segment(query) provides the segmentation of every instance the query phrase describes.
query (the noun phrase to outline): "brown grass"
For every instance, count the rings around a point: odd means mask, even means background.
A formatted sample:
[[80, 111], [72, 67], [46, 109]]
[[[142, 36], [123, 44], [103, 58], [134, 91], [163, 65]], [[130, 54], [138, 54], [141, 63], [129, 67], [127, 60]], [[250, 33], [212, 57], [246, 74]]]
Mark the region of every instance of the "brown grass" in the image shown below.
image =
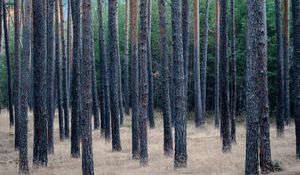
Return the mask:
[[[187, 132], [188, 140], [188, 167], [183, 169], [173, 170], [173, 158], [163, 156], [163, 130], [161, 117], [157, 113], [156, 129], [148, 130], [149, 166], [145, 168], [139, 166], [139, 161], [131, 160], [131, 140], [130, 117], [126, 116], [124, 127], [121, 128], [121, 139], [123, 151], [119, 153], [113, 153], [111, 150], [111, 143], [105, 143], [104, 139], [100, 137], [100, 130], [93, 131], [93, 147], [95, 174], [116, 175], [130, 175], [137, 174], [141, 175], [176, 174], [192, 174], [215, 175], [223, 174], [224, 175], [239, 175], [244, 174], [245, 148], [245, 126], [237, 126], [237, 145], [233, 145], [232, 153], [224, 155], [221, 151], [221, 143], [218, 130], [211, 125], [207, 125], [204, 129], [196, 129], [192, 123], [189, 123]], [[32, 115], [29, 116], [29, 163], [31, 174], [45, 174], [65, 175], [70, 174], [74, 175], [81, 174], [81, 159], [74, 159], [70, 157], [70, 141], [60, 142], [58, 138], [58, 120], [56, 116], [55, 121], [55, 154], [48, 156], [49, 161], [47, 168], [32, 168], [32, 162], [33, 124]], [[273, 160], [278, 160], [282, 162], [285, 170], [282, 172], [273, 174], [290, 175], [300, 175], [300, 162], [295, 159], [295, 146], [294, 125], [286, 128], [285, 138], [277, 139], [274, 127], [271, 128], [271, 136], [272, 156]], [[9, 175], [18, 174], [18, 153], [14, 149], [14, 129], [9, 127], [8, 113], [6, 111], [1, 113], [0, 118], [0, 175]]]

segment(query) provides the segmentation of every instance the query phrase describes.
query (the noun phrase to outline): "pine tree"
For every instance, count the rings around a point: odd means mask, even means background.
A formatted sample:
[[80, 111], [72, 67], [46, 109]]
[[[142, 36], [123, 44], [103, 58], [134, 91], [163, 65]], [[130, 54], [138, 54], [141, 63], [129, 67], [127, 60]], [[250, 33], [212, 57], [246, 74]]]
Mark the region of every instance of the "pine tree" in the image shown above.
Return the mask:
[[[181, 8], [182, 12], [182, 34], [183, 50], [184, 68], [185, 94], [185, 96], [188, 96], [188, 91], [189, 75], [188, 77], [189, 72], [188, 67], [189, 69], [189, 23], [190, 11], [189, 0], [182, 0]], [[188, 109], [188, 102], [186, 98], [186, 109]]]
[[125, 112], [128, 116], [129, 114], [129, 98], [130, 94], [129, 87], [129, 67], [128, 63], [129, 51], [129, 32], [128, 28], [129, 26], [129, 0], [126, 0], [125, 3], [125, 47], [124, 64], [124, 68], [125, 66], [124, 73], [125, 73], [124, 80], [124, 94]]
[[219, 53], [220, 46], [219, 48], [220, 42], [220, 26], [219, 28], [220, 20], [220, 0], [216, 0], [216, 31], [215, 38], [216, 42], [215, 63], [215, 85], [214, 92], [215, 90], [214, 100], [215, 116], [214, 123], [216, 128], [218, 128], [220, 124], [219, 119], [220, 121], [220, 83], [219, 79], [220, 71], [219, 66], [220, 68], [220, 51]]

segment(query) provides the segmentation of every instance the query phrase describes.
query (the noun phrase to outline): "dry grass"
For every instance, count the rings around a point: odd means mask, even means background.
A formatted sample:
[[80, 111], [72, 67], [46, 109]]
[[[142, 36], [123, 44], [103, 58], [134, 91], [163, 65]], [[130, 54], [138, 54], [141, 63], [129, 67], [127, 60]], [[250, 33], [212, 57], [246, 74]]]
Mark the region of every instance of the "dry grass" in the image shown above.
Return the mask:
[[[192, 123], [188, 123], [188, 129], [187, 133], [188, 139], [188, 167], [183, 169], [173, 170], [173, 158], [163, 156], [163, 135], [162, 120], [158, 116], [156, 129], [152, 130], [148, 130], [149, 166], [145, 168], [139, 166], [139, 162], [131, 159], [131, 137], [130, 120], [127, 115], [124, 127], [121, 128], [121, 135], [123, 151], [119, 153], [113, 153], [111, 150], [111, 143], [105, 143], [104, 139], [100, 138], [100, 134], [99, 130], [93, 131], [93, 147], [95, 174], [116, 175], [114, 174], [130, 175], [137, 174], [141, 175], [176, 174], [196, 174], [215, 175], [219, 174], [228, 175], [239, 175], [244, 174], [245, 144], [245, 130], [244, 126], [238, 126], [237, 131], [237, 140], [238, 144], [233, 146], [232, 153], [224, 155], [221, 151], [221, 144], [218, 130], [211, 125], [207, 125], [203, 130], [196, 129]], [[81, 174], [81, 159], [74, 159], [70, 157], [70, 141], [59, 142], [58, 135], [57, 116], [55, 119], [55, 154], [49, 156], [48, 168], [32, 168], [32, 156], [33, 130], [32, 115], [29, 116], [29, 163], [31, 174], [53, 174], [58, 175], [77, 174]], [[285, 137], [280, 139], [276, 138], [275, 129], [271, 128], [271, 134], [272, 156], [273, 160], [278, 160], [283, 163], [285, 170], [276, 174], [289, 175], [300, 175], [300, 162], [295, 160], [295, 145], [294, 126], [287, 127]], [[18, 152], [14, 151], [14, 128], [9, 129], [8, 112], [2, 112], [0, 116], [0, 175], [8, 175], [18, 174]]]

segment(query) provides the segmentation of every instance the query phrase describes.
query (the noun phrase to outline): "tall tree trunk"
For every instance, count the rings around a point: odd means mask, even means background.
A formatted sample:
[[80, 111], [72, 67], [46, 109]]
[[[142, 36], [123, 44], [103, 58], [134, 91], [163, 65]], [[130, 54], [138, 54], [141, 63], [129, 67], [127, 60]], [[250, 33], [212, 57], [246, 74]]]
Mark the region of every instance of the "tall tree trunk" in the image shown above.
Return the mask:
[[4, 28], [5, 42], [5, 46], [6, 64], [6, 69], [7, 81], [8, 99], [8, 103], [10, 119], [10, 127], [14, 125], [14, 120], [13, 103], [12, 85], [11, 78], [11, 73], [10, 60], [9, 43], [9, 33], [8, 26], [7, 17], [6, 7], [5, 0], [2, 1], [3, 5], [3, 18]]
[[173, 42], [174, 76], [174, 83], [176, 86], [174, 92], [175, 100], [176, 98], [175, 105], [175, 149], [174, 166], [175, 168], [186, 167], [187, 163], [186, 137], [186, 101], [185, 82], [183, 49], [182, 34], [182, 12], [180, 7], [181, 5], [181, 0], [171, 0], [172, 18], [172, 24]]
[[101, 86], [103, 98], [102, 101], [103, 109], [102, 113], [104, 122], [102, 122], [101, 127], [105, 129], [104, 133], [105, 135], [105, 139], [108, 140], [110, 139], [110, 96], [109, 92], [108, 73], [108, 66], [106, 54], [103, 25], [102, 11], [102, 0], [98, 0], [98, 9], [99, 37], [99, 45], [101, 69]]
[[219, 119], [220, 121], [220, 85], [219, 78], [220, 56], [220, 51], [219, 53], [220, 46], [219, 48], [220, 40], [220, 26], [219, 28], [220, 20], [220, 0], [216, 0], [216, 31], [215, 38], [216, 42], [215, 63], [215, 87], [214, 92], [215, 90], [214, 100], [215, 114], [214, 123], [216, 128], [218, 128], [220, 124]]
[[54, 15], [54, 1], [50, 0], [47, 0], [47, 106], [48, 126], [48, 153], [53, 154], [54, 152], [54, 130], [53, 126], [54, 118], [54, 106], [53, 108], [54, 100], [54, 61], [53, 57], [54, 57], [53, 51], [54, 45], [54, 33], [53, 29], [54, 23], [53, 19]]
[[152, 14], [151, 16], [152, 10], [152, 5], [151, 0], [147, 0], [148, 6], [147, 14], [148, 22], [148, 27], [147, 49], [147, 53], [148, 75], [148, 115], [150, 126], [150, 128], [155, 128], [154, 108], [153, 95], [153, 77], [152, 60], [151, 41], [151, 22]]
[[82, 1], [82, 56], [86, 59], [82, 59], [82, 122], [81, 120], [82, 134], [81, 136], [82, 140], [82, 175], [94, 175], [94, 169], [92, 143], [92, 130], [91, 126], [92, 106], [92, 74], [93, 44], [92, 11], [91, 4], [91, 0]]
[[164, 136], [164, 154], [168, 156], [171, 156], [173, 152], [173, 148], [172, 129], [171, 116], [170, 97], [169, 76], [169, 67], [168, 48], [166, 31], [166, 12], [165, 1], [163, 0], [158, 0], [159, 17], [160, 39], [160, 45], [162, 61], [162, 66], [161, 70], [162, 72], [162, 76], [163, 98], [163, 114]]
[[19, 125], [20, 105], [20, 40], [20, 25], [19, 6], [19, 0], [14, 0], [14, 51], [15, 71], [15, 76], [14, 83], [15, 81], [14, 88], [14, 99], [15, 119], [15, 149], [18, 149], [19, 145], [19, 136], [20, 130]]
[[[95, 62], [94, 49], [93, 47], [93, 51], [92, 66], [92, 92], [93, 104], [93, 108], [94, 124], [94, 129], [99, 129], [100, 125], [99, 107], [98, 98], [97, 88], [96, 77], [96, 69]], [[94, 47], [94, 44], [93, 45]]]
[[[184, 73], [185, 91], [185, 95], [187, 98], [188, 94], [188, 85], [189, 79], [188, 81], [189, 75], [189, 69], [188, 71], [189, 63], [189, 16], [190, 11], [189, 2], [190, 4], [189, 0], [182, 0], [181, 8], [182, 12], [182, 36], [183, 50], [184, 68]], [[188, 108], [188, 101], [189, 100], [185, 99], [186, 111]]]
[[120, 151], [122, 150], [120, 137], [120, 112], [121, 114], [120, 107], [119, 94], [120, 87], [119, 82], [120, 84], [119, 70], [119, 66], [118, 61], [119, 63], [118, 35], [117, 31], [118, 25], [117, 21], [118, 9], [118, 4], [117, 0], [111, 0], [109, 1], [108, 2], [108, 13], [109, 15], [108, 20], [109, 38], [109, 42], [110, 70], [110, 79], [111, 109], [111, 115], [112, 137], [112, 150], [115, 151]]
[[62, 81], [63, 99], [64, 116], [65, 134], [65, 138], [69, 138], [69, 106], [68, 89], [67, 70], [67, 66], [66, 47], [65, 41], [64, 26], [64, 12], [62, 0], [59, 0], [60, 10], [59, 8], [60, 14], [60, 27], [61, 41], [62, 59]]
[[236, 38], [235, 29], [235, 20], [234, 7], [235, 3], [234, 0], [231, 0], [230, 3], [231, 23], [231, 59], [230, 64], [231, 62], [230, 70], [231, 78], [230, 91], [231, 89], [230, 96], [230, 112], [231, 118], [230, 116], [231, 122], [231, 141], [234, 143], [236, 143], [236, 122], [235, 124], [236, 116], [236, 98], [237, 93], [236, 84], [236, 45], [235, 36]]
[[197, 127], [201, 127], [204, 125], [204, 121], [202, 109], [201, 93], [200, 72], [200, 65], [199, 50], [200, 46], [199, 37], [199, 2], [198, 0], [194, 0], [194, 89], [195, 109], [195, 126]]
[[293, 37], [294, 53], [293, 57], [294, 61], [294, 69], [296, 70], [295, 75], [296, 75], [295, 80], [296, 85], [295, 88], [295, 94], [294, 98], [295, 102], [294, 104], [295, 110], [295, 116], [296, 136], [296, 157], [299, 161], [300, 157], [300, 2], [296, 0], [292, 0], [292, 11], [293, 31]]
[[129, 29], [128, 31], [129, 23], [129, 0], [126, 0], [125, 11], [125, 50], [124, 63], [125, 71], [124, 69], [125, 74], [124, 79], [125, 77], [124, 84], [124, 94], [125, 112], [128, 116], [129, 114], [129, 98], [130, 94], [129, 87], [129, 67], [128, 63], [129, 51]]
[[73, 27], [73, 49], [72, 64], [73, 62], [72, 69], [72, 111], [71, 116], [72, 114], [71, 123], [71, 153], [72, 157], [77, 158], [79, 158], [80, 154], [80, 131], [81, 127], [80, 126], [81, 122], [80, 121], [82, 113], [81, 98], [81, 91], [80, 70], [80, 51], [81, 49], [79, 44], [80, 36], [80, 25], [81, 27], [80, 18], [80, 0], [71, 0], [72, 15]]
[[141, 0], [140, 3], [140, 29], [139, 62], [139, 66], [140, 78], [139, 76], [140, 84], [140, 106], [139, 123], [140, 151], [140, 165], [143, 166], [147, 166], [148, 164], [148, 150], [147, 139], [147, 124], [146, 126], [147, 118], [148, 110], [147, 112], [149, 102], [148, 99], [148, 92], [149, 88], [148, 86], [149, 81], [147, 61], [147, 54], [148, 46], [147, 48], [148, 38], [149, 34], [147, 34], [149, 25], [148, 24], [148, 0]]
[[63, 112], [62, 108], [61, 93], [61, 82], [60, 59], [60, 48], [59, 29], [59, 0], [55, 0], [55, 73], [56, 81], [56, 96], [59, 119], [59, 132], [60, 140], [62, 140], [65, 138], [64, 123]]
[[277, 107], [276, 122], [277, 132], [277, 136], [283, 136], [284, 134], [284, 94], [283, 75], [283, 59], [282, 34], [282, 30], [281, 5], [281, 0], [277, 0], [275, 1], [276, 21], [276, 44], [277, 74]]
[[67, 15], [67, 87], [69, 99], [70, 102], [71, 96], [70, 87], [71, 75], [70, 77], [71, 68], [71, 64], [72, 48], [72, 44], [71, 39], [72, 32], [71, 28], [72, 22], [71, 14], [72, 16], [70, 0], [67, 1], [68, 6], [67, 11], [68, 12]]
[[24, 0], [24, 12], [23, 43], [24, 45], [22, 53], [21, 68], [21, 73], [20, 100], [20, 128], [22, 128], [22, 132], [20, 132], [19, 157], [20, 162], [19, 165], [19, 169], [22, 174], [29, 174], [28, 161], [28, 144], [27, 139], [28, 139], [27, 135], [28, 127], [28, 102], [29, 94], [28, 89], [30, 89], [30, 68], [31, 36], [31, 31], [32, 23], [31, 19], [32, 15], [32, 4], [31, 0]]
[[289, 41], [289, 0], [284, 0], [284, 23], [283, 42], [283, 55], [284, 75], [283, 73], [284, 81], [284, 115], [286, 124], [290, 124], [291, 123], [290, 112], [290, 106], [289, 79]]
[[34, 72], [33, 76], [34, 88], [34, 137], [33, 160], [33, 164], [41, 166], [47, 166], [48, 159], [47, 156], [47, 117], [45, 92], [46, 90], [46, 72], [45, 74], [46, 66], [46, 35], [45, 31], [46, 23], [45, 13], [46, 9], [44, 2], [39, 0], [34, 0], [32, 5], [33, 9], [33, 68]]
[[132, 90], [131, 89], [132, 95], [132, 147], [132, 158], [134, 159], [138, 159], [139, 157], [139, 125], [138, 121], [139, 111], [139, 75], [138, 54], [138, 0], [130, 0], [130, 28], [131, 56], [131, 82], [132, 82], [131, 86]]

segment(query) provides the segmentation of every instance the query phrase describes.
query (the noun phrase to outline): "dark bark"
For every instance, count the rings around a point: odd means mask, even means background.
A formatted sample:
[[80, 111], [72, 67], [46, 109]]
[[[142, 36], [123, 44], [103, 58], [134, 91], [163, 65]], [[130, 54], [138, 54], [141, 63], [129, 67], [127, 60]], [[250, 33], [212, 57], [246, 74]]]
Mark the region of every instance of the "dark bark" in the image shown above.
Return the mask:
[[55, 0], [55, 68], [56, 94], [57, 106], [58, 110], [59, 126], [59, 132], [60, 140], [62, 140], [65, 138], [64, 123], [63, 112], [62, 108], [61, 93], [61, 81], [60, 58], [60, 47], [59, 28], [59, 0]]
[[112, 150], [115, 151], [120, 151], [122, 150], [120, 137], [120, 112], [121, 114], [120, 108], [119, 93], [120, 87], [119, 82], [120, 84], [119, 77], [119, 55], [118, 50], [119, 52], [118, 45], [118, 27], [117, 20], [118, 8], [117, 4], [118, 4], [117, 0], [111, 0], [109, 1], [108, 2], [108, 15], [109, 13], [108, 22], [109, 36], [109, 40], [110, 72], [110, 84], [111, 106], [111, 115], [112, 137]]
[[162, 61], [162, 76], [163, 98], [163, 114], [164, 136], [164, 154], [168, 156], [171, 156], [173, 152], [173, 148], [172, 129], [171, 116], [170, 97], [169, 76], [169, 67], [168, 48], [166, 32], [167, 31], [166, 26], [167, 26], [166, 21], [166, 12], [165, 1], [163, 0], [158, 0], [159, 17], [160, 35], [160, 46], [161, 52], [160, 50]]
[[215, 114], [214, 123], [216, 128], [218, 128], [220, 124], [220, 86], [219, 77], [220, 57], [219, 47], [220, 41], [220, 26], [219, 28], [220, 20], [220, 0], [216, 0], [216, 31], [215, 38], [216, 42], [215, 63], [215, 85], [214, 92], [215, 90], [214, 100]]
[[283, 56], [282, 37], [282, 31], [281, 4], [281, 0], [277, 0], [275, 1], [276, 21], [276, 49], [277, 69], [277, 109], [276, 120], [277, 136], [283, 136], [284, 134], [284, 94], [283, 75]]
[[47, 0], [47, 108], [48, 128], [48, 153], [53, 155], [54, 151], [54, 110], [54, 59], [54, 33], [53, 29], [54, 25], [54, 1], [52, 0]]
[[[98, 98], [97, 88], [96, 79], [96, 68], [95, 64], [94, 49], [93, 50], [92, 67], [92, 94], [93, 102], [93, 106], [92, 110], [93, 108], [94, 124], [94, 129], [99, 129], [100, 125], [99, 107]], [[94, 44], [93, 45], [94, 47]]]
[[67, 8], [67, 40], [67, 88], [68, 92], [69, 102], [70, 103], [72, 93], [71, 92], [70, 86], [71, 84], [71, 78], [70, 74], [71, 70], [72, 66], [71, 68], [72, 50], [72, 46], [71, 42], [72, 34], [71, 28], [72, 22], [71, 15], [71, 7], [70, 0], [67, 0], [68, 7]]
[[132, 118], [131, 122], [132, 132], [132, 158], [134, 159], [138, 159], [139, 157], [139, 126], [138, 122], [139, 110], [139, 75], [138, 54], [138, 5], [138, 1], [136, 0], [130, 0], [130, 28], [131, 56], [131, 82], [132, 82], [131, 86], [132, 90], [131, 89], [132, 95]]
[[[184, 73], [185, 91], [185, 95], [187, 98], [188, 94], [188, 85], [189, 79], [188, 81], [189, 75], [189, 69], [188, 71], [189, 63], [189, 17], [190, 11], [189, 2], [190, 4], [189, 0], [182, 0], [181, 11], [182, 9], [182, 36], [183, 50], [184, 68]], [[186, 109], [188, 109], [188, 102], [186, 98], [185, 100]]]
[[295, 117], [296, 145], [296, 157], [299, 161], [300, 157], [300, 2], [296, 0], [292, 0], [292, 11], [293, 31], [293, 37], [294, 53], [293, 57], [294, 63], [294, 70], [296, 70], [295, 75], [295, 94], [294, 98], [295, 102], [294, 105], [295, 113]]
[[72, 69], [72, 111], [71, 116], [72, 114], [71, 123], [71, 153], [72, 157], [77, 158], [80, 156], [80, 132], [81, 128], [80, 125], [80, 121], [82, 113], [81, 98], [81, 91], [80, 70], [80, 47], [79, 43], [80, 37], [80, 0], [71, 0], [72, 15], [73, 27], [73, 49], [72, 64], [73, 62]]
[[32, 4], [31, 0], [24, 0], [24, 13], [23, 36], [23, 43], [24, 45], [22, 53], [21, 66], [21, 73], [20, 100], [20, 128], [22, 128], [22, 132], [20, 132], [19, 156], [20, 164], [19, 162], [19, 167], [20, 173], [25, 174], [29, 174], [28, 161], [28, 144], [27, 140], [28, 122], [28, 103], [29, 94], [28, 89], [30, 89], [30, 67], [31, 35], [31, 31], [32, 23], [31, 19], [32, 15], [31, 10], [32, 12]]
[[117, 47], [118, 53], [117, 51], [118, 65], [118, 88], [119, 86], [118, 90], [119, 106], [120, 110], [119, 108], [120, 116], [120, 125], [123, 126], [124, 118], [123, 101], [123, 97], [122, 84], [122, 80], [121, 71], [122, 73], [121, 66], [120, 56], [119, 53], [120, 55], [119, 39], [118, 30], [118, 26], [117, 28]]
[[175, 110], [174, 114], [175, 116], [175, 147], [174, 166], [175, 168], [186, 167], [187, 163], [186, 137], [186, 101], [185, 82], [183, 49], [182, 34], [182, 22], [181, 0], [172, 0], [171, 8], [172, 10], [172, 26], [173, 44], [174, 78], [174, 84], [177, 86], [174, 86]]
[[9, 43], [9, 33], [8, 26], [7, 17], [6, 11], [6, 7], [5, 0], [3, 0], [3, 19], [4, 27], [3, 25], [4, 30], [5, 42], [5, 46], [6, 64], [6, 71], [7, 81], [8, 99], [8, 103], [10, 119], [10, 127], [14, 125], [14, 120], [13, 103], [13, 97], [12, 90], [11, 73], [10, 60]]
[[147, 119], [148, 110], [149, 98], [148, 100], [149, 81], [147, 61], [147, 54], [148, 46], [147, 48], [148, 38], [149, 34], [147, 34], [149, 25], [148, 24], [148, 0], [141, 0], [140, 3], [140, 30], [139, 57], [139, 66], [140, 78], [139, 76], [140, 84], [140, 93], [139, 91], [140, 97], [140, 101], [139, 122], [139, 126], [140, 148], [140, 165], [143, 166], [147, 166], [148, 164], [148, 154], [147, 123], [146, 125]]
[[129, 87], [129, 67], [128, 63], [129, 51], [129, 29], [128, 31], [129, 24], [129, 0], [126, 0], [125, 3], [126, 3], [125, 6], [125, 48], [124, 65], [125, 69], [124, 70], [125, 75], [124, 78], [124, 96], [125, 112], [128, 116], [129, 114], [129, 98], [130, 94]]
[[46, 25], [45, 10], [46, 12], [45, 2], [38, 0], [34, 0], [32, 5], [33, 11], [33, 68], [34, 72], [33, 76], [34, 90], [34, 104], [33, 108], [34, 120], [34, 137], [33, 160], [33, 164], [40, 166], [47, 166], [48, 159], [47, 156], [47, 116], [45, 92], [46, 90], [46, 72], [45, 74], [46, 66], [46, 32], [45, 34]]
[[82, 3], [82, 55], [85, 59], [82, 59], [82, 118], [81, 123], [82, 131], [81, 135], [82, 143], [82, 175], [93, 175], [94, 173], [93, 153], [92, 150], [92, 130], [91, 126], [92, 108], [92, 75], [93, 43], [92, 13], [91, 0], [83, 0]]
[[67, 70], [67, 65], [66, 48], [64, 30], [64, 12], [63, 7], [62, 0], [59, 0], [60, 10], [59, 8], [60, 14], [60, 34], [61, 40], [62, 66], [62, 82], [63, 100], [64, 116], [65, 138], [69, 138], [69, 106], [68, 89]]

